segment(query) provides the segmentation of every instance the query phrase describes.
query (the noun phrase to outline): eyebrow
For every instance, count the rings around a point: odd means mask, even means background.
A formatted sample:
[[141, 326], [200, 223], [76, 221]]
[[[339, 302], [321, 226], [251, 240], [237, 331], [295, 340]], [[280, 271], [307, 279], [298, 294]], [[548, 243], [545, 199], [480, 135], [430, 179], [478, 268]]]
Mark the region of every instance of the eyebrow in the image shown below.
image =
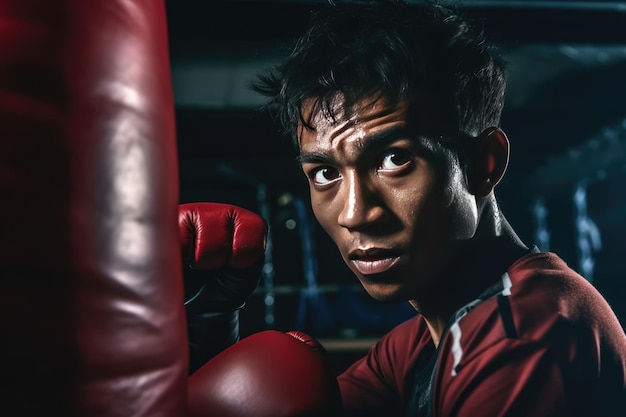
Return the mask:
[[[357, 146], [362, 153], [369, 152], [385, 147], [401, 138], [410, 138], [410, 132], [407, 126], [396, 126], [391, 128], [381, 131], [357, 141]], [[297, 160], [300, 164], [311, 163], [321, 164], [330, 163], [335, 160], [327, 152], [303, 152], [297, 158]]]

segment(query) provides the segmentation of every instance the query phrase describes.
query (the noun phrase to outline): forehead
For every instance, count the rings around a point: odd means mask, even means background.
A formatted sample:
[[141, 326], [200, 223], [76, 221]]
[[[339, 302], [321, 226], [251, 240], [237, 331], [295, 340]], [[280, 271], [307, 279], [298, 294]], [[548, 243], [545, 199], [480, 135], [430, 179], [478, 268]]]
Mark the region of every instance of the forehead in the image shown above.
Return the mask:
[[407, 124], [407, 106], [404, 102], [394, 106], [390, 105], [384, 98], [361, 100], [348, 109], [340, 96], [333, 101], [329, 112], [312, 99], [303, 104], [303, 114], [309, 125], [309, 128], [301, 124], [298, 128], [298, 143], [301, 150], [313, 147], [329, 148], [340, 143], [359, 143], [364, 141], [370, 136], [385, 130]]

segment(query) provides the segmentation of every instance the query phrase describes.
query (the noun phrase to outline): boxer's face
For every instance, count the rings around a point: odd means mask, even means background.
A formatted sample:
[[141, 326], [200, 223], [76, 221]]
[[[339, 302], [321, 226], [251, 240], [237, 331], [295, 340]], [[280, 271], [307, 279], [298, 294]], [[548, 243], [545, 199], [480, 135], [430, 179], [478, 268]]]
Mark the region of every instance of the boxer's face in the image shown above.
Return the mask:
[[[427, 144], [427, 139], [412, 138], [408, 131], [406, 105], [390, 109], [381, 99], [373, 103], [362, 102], [352, 116], [335, 121], [321, 114], [312, 115], [313, 131], [300, 127], [298, 136], [302, 168], [309, 181], [312, 207], [317, 219], [336, 244], [344, 260], [371, 296], [381, 301], [396, 301], [419, 298], [428, 295], [428, 289], [441, 278], [441, 272], [452, 260], [453, 246], [456, 241], [470, 238], [475, 232], [477, 221], [476, 199], [467, 191], [457, 163], [437, 157]], [[305, 105], [305, 115], [312, 110]]]

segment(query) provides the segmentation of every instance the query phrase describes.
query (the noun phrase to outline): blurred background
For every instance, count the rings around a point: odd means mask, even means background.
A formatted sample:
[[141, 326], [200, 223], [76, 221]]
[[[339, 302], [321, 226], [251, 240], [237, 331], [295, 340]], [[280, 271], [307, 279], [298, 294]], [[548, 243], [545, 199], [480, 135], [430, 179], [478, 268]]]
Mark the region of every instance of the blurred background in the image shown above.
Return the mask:
[[[314, 220], [309, 208], [307, 184], [295, 160], [295, 153], [288, 138], [282, 137], [270, 113], [259, 110], [264, 100], [248, 88], [253, 76], [287, 55], [294, 39], [302, 32], [310, 13], [326, 1], [219, 1], [167, 0], [172, 71], [175, 93], [179, 150], [181, 202], [214, 201], [231, 203], [253, 210], [266, 218], [271, 229], [266, 263], [261, 284], [241, 313], [242, 336], [264, 329], [303, 330], [322, 340], [338, 369], [365, 351], [381, 335], [415, 313], [407, 304], [379, 304], [368, 298], [344, 264], [334, 246]], [[595, 285], [610, 302], [622, 323], [626, 323], [626, 62], [626, 3], [615, 1], [484, 1], [448, 1], [482, 21], [488, 41], [499, 47], [509, 61], [507, 100], [501, 125], [511, 140], [512, 154], [508, 173], [496, 191], [506, 216], [525, 241], [556, 252]]]

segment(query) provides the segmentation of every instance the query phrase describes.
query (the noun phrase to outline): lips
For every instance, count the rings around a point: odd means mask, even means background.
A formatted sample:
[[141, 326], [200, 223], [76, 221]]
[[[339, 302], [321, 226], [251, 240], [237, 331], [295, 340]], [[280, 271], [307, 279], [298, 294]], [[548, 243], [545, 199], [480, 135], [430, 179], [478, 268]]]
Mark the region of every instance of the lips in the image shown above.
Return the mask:
[[386, 271], [392, 267], [399, 259], [399, 257], [395, 252], [384, 249], [375, 248], [373, 249], [361, 250], [361, 249], [353, 251], [349, 254], [349, 259], [354, 266], [361, 274], [365, 275], [378, 274]]

